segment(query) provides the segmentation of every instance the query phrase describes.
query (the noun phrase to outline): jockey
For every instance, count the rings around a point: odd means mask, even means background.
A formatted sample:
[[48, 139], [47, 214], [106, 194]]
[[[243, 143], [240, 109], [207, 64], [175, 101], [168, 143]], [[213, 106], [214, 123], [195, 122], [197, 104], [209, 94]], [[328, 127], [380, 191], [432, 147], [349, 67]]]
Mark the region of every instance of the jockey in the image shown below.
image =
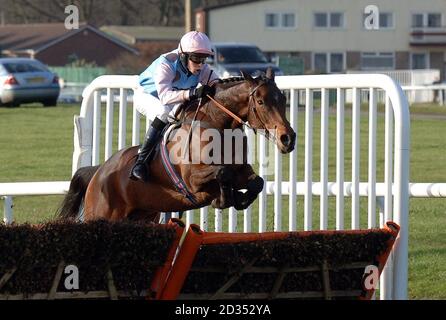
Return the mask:
[[206, 58], [213, 55], [209, 38], [203, 33], [196, 31], [187, 32], [181, 39], [178, 48], [170, 52], [163, 54], [158, 58], [144, 71], [139, 75], [139, 86], [134, 95], [134, 100], [137, 110], [152, 121], [151, 126], [148, 130], [143, 144], [138, 153], [138, 158], [130, 173], [130, 179], [148, 181], [149, 175], [145, 167], [152, 159], [155, 147], [167, 122], [169, 113], [174, 113], [183, 102], [204, 97], [208, 94], [212, 95], [215, 91], [211, 86], [218, 77], [205, 62]]

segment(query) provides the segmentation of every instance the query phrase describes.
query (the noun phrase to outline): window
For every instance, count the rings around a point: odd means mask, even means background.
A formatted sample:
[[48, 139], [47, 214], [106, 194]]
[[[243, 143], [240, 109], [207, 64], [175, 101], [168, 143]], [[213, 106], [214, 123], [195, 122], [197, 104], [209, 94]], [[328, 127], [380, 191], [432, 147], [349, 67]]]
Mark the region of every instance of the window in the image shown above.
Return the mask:
[[341, 13], [331, 13], [330, 16], [330, 27], [340, 28], [343, 27], [343, 14]]
[[344, 66], [344, 53], [315, 53], [313, 57], [313, 68], [316, 72], [321, 73], [337, 73], [341, 72], [345, 69]]
[[0, 76], [3, 76], [8, 74], [8, 73], [2, 65], [0, 63]]
[[361, 70], [376, 69], [394, 69], [395, 56], [393, 52], [362, 52], [361, 55]]
[[282, 15], [282, 27], [289, 28], [294, 28], [295, 26], [295, 15], [290, 13], [287, 13]]
[[427, 27], [433, 28], [437, 28], [441, 27], [441, 14], [439, 13], [430, 13], [432, 14], [427, 14]]
[[36, 72], [44, 72], [48, 70], [42, 65], [40, 65], [32, 63], [26, 63], [18, 62], [16, 63], [6, 63], [4, 64], [4, 68], [10, 73], [17, 73]]
[[413, 14], [412, 17], [412, 27], [419, 28], [423, 27], [423, 14]]
[[328, 18], [326, 13], [315, 13], [314, 16], [314, 25], [315, 27], [326, 28], [328, 25]]
[[218, 48], [217, 53], [217, 59], [222, 62], [230, 64], [231, 63], [244, 63], [248, 62], [253, 63], [267, 63], [268, 61], [266, 57], [260, 49], [256, 47], [246, 46], [230, 46]]
[[425, 69], [429, 68], [428, 58], [428, 54], [426, 53], [412, 53], [411, 56], [411, 68], [414, 69]]
[[325, 53], [319, 53], [314, 55], [314, 70], [319, 73], [327, 73], [327, 57]]
[[382, 28], [392, 28], [394, 27], [393, 14], [391, 13], [380, 13], [379, 16], [379, 27]]
[[265, 16], [265, 26], [268, 28], [295, 28], [296, 26], [296, 20], [295, 13], [266, 13]]
[[412, 27], [415, 28], [438, 28], [442, 27], [442, 14], [440, 13], [416, 13], [412, 14]]
[[330, 56], [330, 73], [339, 73], [343, 71], [343, 54], [341, 53], [331, 53]]
[[268, 13], [267, 15], [266, 13], [266, 21], [265, 23], [266, 27], [272, 28], [276, 28], [279, 27], [279, 15], [277, 14]]
[[342, 28], [344, 25], [344, 15], [343, 13], [335, 12], [327, 13], [329, 12], [317, 12], [319, 13], [314, 13], [314, 21], [313, 23], [314, 27], [319, 28]]

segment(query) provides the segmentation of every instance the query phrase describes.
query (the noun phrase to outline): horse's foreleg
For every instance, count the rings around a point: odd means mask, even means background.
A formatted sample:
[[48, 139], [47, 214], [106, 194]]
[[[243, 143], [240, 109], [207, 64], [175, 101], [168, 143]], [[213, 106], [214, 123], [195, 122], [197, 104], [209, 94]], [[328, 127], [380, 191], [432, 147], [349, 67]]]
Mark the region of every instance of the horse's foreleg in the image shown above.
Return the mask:
[[[236, 177], [235, 185], [234, 186], [236, 190], [234, 192], [234, 207], [238, 210], [243, 210], [249, 207], [253, 203], [257, 196], [263, 189], [264, 185], [264, 181], [261, 177], [256, 174], [250, 165], [247, 164], [242, 166], [240, 170], [236, 171], [235, 177]], [[247, 189], [247, 192], [236, 191], [239, 189]]]
[[196, 193], [205, 190], [208, 183], [214, 181], [218, 182], [219, 193], [216, 198], [212, 201], [211, 205], [215, 208], [224, 209], [233, 206], [234, 201], [233, 190], [234, 173], [231, 167], [225, 166], [206, 166], [202, 167], [198, 170], [193, 171], [190, 176], [189, 180], [192, 192]]
[[233, 187], [232, 183], [234, 178], [234, 174], [233, 170], [229, 167], [222, 166], [217, 172], [216, 177], [218, 183], [220, 188], [220, 196], [213, 200], [211, 204], [214, 208], [223, 209], [228, 208], [234, 205], [234, 200]]
[[206, 184], [214, 180], [216, 180], [218, 172], [223, 167], [219, 166], [217, 167], [215, 166], [203, 166], [196, 170], [192, 170], [189, 180], [191, 186], [191, 190], [193, 193], [197, 193], [203, 191], [204, 191], [205, 187]]

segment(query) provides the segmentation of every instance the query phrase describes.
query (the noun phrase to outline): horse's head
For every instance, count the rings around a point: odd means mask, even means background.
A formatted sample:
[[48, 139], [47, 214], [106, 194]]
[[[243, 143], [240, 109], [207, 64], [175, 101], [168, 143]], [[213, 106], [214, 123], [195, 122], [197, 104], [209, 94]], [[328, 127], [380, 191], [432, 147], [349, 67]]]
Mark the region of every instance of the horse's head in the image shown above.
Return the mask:
[[249, 124], [255, 129], [260, 130], [264, 130], [266, 135], [274, 140], [282, 153], [290, 153], [294, 148], [295, 144], [296, 134], [291, 127], [289, 122], [286, 117], [286, 99], [282, 92], [277, 86], [274, 80], [274, 72], [272, 68], [268, 68], [266, 74], [255, 78], [246, 73], [242, 72], [243, 76], [249, 85], [248, 120]]

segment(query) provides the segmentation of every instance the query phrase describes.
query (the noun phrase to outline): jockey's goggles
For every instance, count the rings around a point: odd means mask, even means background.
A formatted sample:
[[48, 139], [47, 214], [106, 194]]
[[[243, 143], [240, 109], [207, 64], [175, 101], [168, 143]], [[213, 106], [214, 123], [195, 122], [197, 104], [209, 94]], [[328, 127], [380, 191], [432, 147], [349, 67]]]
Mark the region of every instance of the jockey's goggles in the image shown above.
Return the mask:
[[208, 56], [206, 55], [200, 55], [192, 54], [189, 56], [189, 60], [196, 64], [201, 64], [205, 63], [205, 59], [206, 60]]

